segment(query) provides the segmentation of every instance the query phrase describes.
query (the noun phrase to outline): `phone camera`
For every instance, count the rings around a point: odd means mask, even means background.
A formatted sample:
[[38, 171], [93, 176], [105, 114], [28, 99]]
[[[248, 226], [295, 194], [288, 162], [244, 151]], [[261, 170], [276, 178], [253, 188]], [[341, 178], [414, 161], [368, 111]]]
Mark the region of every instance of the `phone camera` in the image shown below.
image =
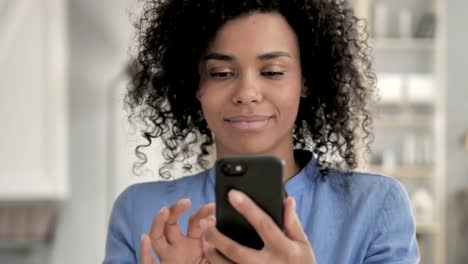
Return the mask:
[[246, 166], [240, 163], [237, 163], [233, 164], [224, 164], [222, 167], [223, 173], [228, 176], [240, 176], [244, 174], [246, 170]]

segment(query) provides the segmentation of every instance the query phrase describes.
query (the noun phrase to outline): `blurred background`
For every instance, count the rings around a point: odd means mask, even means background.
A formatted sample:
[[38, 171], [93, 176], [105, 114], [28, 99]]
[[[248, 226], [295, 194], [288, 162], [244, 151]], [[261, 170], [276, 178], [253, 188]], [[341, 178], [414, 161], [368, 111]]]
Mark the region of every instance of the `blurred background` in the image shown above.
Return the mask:
[[[135, 33], [131, 23], [137, 20], [143, 1], [131, 0], [0, 0], [0, 259], [0, 263], [17, 264], [100, 263], [103, 259], [108, 218], [115, 198], [127, 185], [138, 182], [157, 180], [157, 176], [150, 173], [138, 177], [133, 175], [131, 167], [135, 159], [133, 149], [139, 140], [127, 123], [122, 101], [129, 72], [128, 62], [135, 53]], [[417, 224], [418, 241], [422, 255], [422, 263], [468, 263], [468, 102], [468, 50], [468, 0], [352, 0], [357, 16], [367, 19], [380, 90], [379, 101], [373, 108], [375, 115], [375, 140], [369, 160], [360, 169], [398, 177], [408, 190]], [[146, 153], [151, 157], [147, 168], [157, 171], [160, 161], [157, 145]]]

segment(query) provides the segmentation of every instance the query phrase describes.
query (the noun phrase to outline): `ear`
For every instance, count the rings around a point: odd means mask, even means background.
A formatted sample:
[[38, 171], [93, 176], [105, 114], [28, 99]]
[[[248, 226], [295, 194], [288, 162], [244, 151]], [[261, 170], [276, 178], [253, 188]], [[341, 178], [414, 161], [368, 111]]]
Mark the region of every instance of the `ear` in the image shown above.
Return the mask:
[[304, 77], [302, 80], [301, 93], [301, 97], [305, 98], [306, 97], [308, 96], [310, 92], [309, 89], [307, 82]]

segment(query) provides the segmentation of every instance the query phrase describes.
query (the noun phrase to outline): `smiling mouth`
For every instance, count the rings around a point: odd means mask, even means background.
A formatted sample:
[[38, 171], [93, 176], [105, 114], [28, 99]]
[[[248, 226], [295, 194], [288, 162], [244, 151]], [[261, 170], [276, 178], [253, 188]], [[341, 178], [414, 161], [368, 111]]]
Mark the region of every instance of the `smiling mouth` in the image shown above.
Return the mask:
[[227, 118], [224, 120], [229, 123], [230, 126], [238, 130], [246, 132], [251, 131], [255, 131], [264, 128], [268, 123], [272, 116], [237, 116], [233, 117]]

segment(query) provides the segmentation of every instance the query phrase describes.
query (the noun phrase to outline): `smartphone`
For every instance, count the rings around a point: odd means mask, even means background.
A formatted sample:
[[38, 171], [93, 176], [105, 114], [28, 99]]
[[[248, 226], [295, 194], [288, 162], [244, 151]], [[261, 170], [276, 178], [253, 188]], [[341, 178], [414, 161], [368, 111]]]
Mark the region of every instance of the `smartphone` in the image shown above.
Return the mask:
[[249, 156], [245, 157], [233, 157], [223, 158], [216, 161], [215, 168], [216, 173], [215, 188], [216, 210], [217, 226], [218, 230], [235, 241], [241, 244], [256, 249], [261, 249], [265, 245], [255, 230], [250, 224], [230, 203], [227, 195], [229, 190], [234, 189], [241, 191], [251, 198], [259, 207], [268, 214], [281, 229], [283, 228], [283, 200], [285, 193], [283, 186], [283, 163], [277, 157], [263, 156]]

